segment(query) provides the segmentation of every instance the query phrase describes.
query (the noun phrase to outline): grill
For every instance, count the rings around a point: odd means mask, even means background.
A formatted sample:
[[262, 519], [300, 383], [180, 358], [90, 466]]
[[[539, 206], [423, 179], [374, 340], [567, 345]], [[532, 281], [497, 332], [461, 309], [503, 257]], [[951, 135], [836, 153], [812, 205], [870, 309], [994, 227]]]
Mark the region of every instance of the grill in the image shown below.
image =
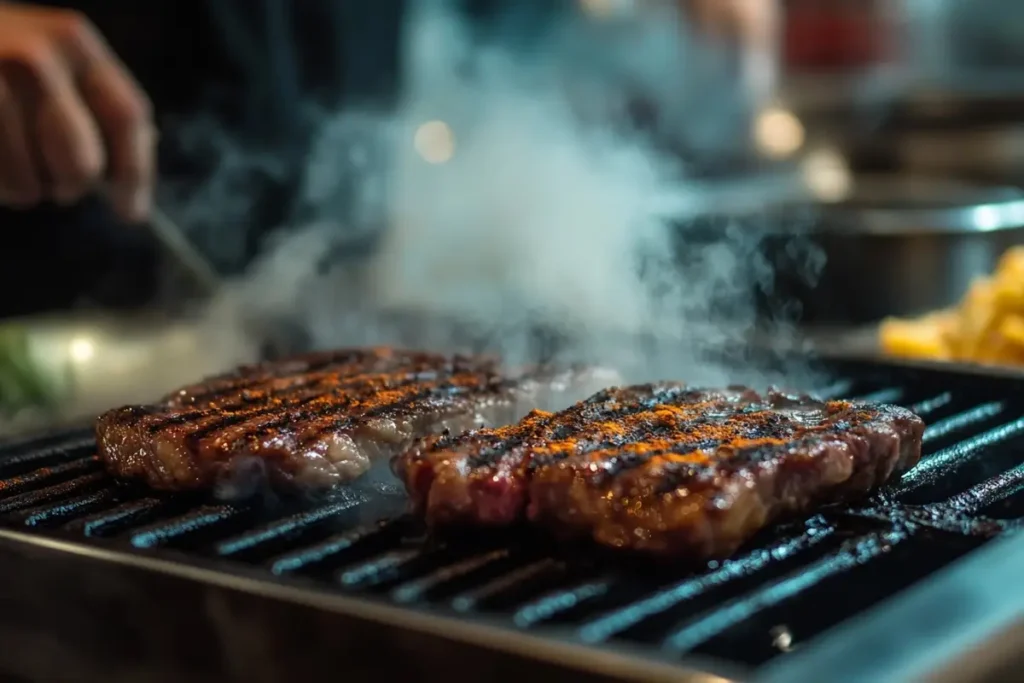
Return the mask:
[[919, 466], [873, 498], [771, 529], [730, 560], [692, 572], [612, 558], [586, 549], [550, 547], [544, 539], [523, 531], [431, 541], [404, 512], [405, 496], [391, 480], [373, 479], [313, 500], [270, 498], [235, 505], [190, 495], [165, 496], [116, 482], [103, 473], [88, 431], [66, 432], [0, 446], [0, 672], [16, 680], [261, 681], [398, 677], [435, 680], [610, 679], [710, 681], [878, 680], [922, 674], [1004, 633], [1024, 614], [1024, 596], [1016, 587], [1024, 567], [1024, 544], [1014, 534], [1024, 517], [1024, 391], [1018, 378], [921, 366], [835, 361], [828, 366], [836, 381], [818, 393], [901, 403], [926, 418], [925, 457]]

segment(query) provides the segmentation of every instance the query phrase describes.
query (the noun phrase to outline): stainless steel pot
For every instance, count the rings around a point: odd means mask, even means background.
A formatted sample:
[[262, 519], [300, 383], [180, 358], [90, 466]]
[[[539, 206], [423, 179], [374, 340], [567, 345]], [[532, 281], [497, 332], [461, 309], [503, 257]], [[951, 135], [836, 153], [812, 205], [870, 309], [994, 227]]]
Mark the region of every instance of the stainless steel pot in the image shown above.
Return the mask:
[[974, 278], [991, 272], [1001, 254], [1009, 247], [1024, 243], [1024, 192], [1013, 188], [985, 186], [935, 179], [878, 176], [854, 178], [838, 198], [809, 206], [790, 206], [757, 221], [764, 232], [763, 253], [774, 270], [769, 286], [759, 293], [763, 314], [772, 315], [787, 306], [803, 323], [852, 324], [870, 323], [891, 315], [913, 315], [946, 307], [958, 301]]

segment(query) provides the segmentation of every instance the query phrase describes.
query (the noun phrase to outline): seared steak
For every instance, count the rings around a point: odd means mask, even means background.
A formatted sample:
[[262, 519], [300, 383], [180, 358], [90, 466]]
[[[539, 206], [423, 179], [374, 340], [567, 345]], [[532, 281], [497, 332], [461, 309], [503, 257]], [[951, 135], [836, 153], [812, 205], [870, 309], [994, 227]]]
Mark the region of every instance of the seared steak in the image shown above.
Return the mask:
[[590, 537], [603, 545], [657, 555], [702, 559], [727, 556], [773, 519], [862, 494], [918, 462], [924, 425], [917, 416], [899, 407], [843, 401], [824, 401], [772, 391], [763, 396], [743, 387], [720, 390], [690, 389], [675, 383], [607, 389], [559, 413], [532, 412], [515, 426], [424, 438], [394, 462], [395, 471], [404, 481], [415, 504], [431, 524], [507, 525], [526, 519], [562, 534]]
[[548, 372], [539, 370], [513, 377], [501, 374], [496, 360], [478, 357], [449, 356], [380, 348], [335, 351], [251, 366], [186, 387], [152, 405], [123, 407], [100, 416], [96, 429], [100, 453], [114, 475], [142, 479], [158, 489], [207, 488], [254, 468], [270, 476], [270, 481], [291, 481], [303, 487], [326, 487], [351, 479], [368, 469], [373, 458], [391, 456], [409, 445], [414, 438], [447, 430], [460, 431], [474, 426], [507, 424], [538, 404], [567, 396], [591, 375], [584, 371]]

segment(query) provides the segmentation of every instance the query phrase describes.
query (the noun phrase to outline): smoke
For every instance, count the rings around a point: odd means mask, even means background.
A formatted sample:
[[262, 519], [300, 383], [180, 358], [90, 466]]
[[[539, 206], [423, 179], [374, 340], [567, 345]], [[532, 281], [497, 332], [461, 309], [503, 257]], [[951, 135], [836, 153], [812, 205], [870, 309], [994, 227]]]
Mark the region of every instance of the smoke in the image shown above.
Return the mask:
[[[762, 384], [777, 379], [754, 367], [747, 351], [756, 316], [755, 291], [771, 280], [771, 268], [761, 255], [759, 232], [745, 224], [724, 222], [712, 240], [691, 239], [687, 225], [706, 208], [707, 194], [678, 156], [663, 151], [665, 140], [696, 150], [730, 154], [745, 144], [750, 103], [744, 100], [742, 83], [727, 80], [730, 60], [680, 30], [681, 19], [666, 7], [641, 16], [598, 21], [573, 14], [535, 31], [525, 49], [497, 18], [486, 37], [445, 1], [415, 4], [406, 26], [405, 90], [397, 112], [346, 110], [324, 117], [304, 174], [300, 202], [287, 237], [270, 244], [244, 279], [230, 286], [210, 311], [218, 335], [233, 325], [248, 339], [257, 322], [270, 328], [284, 320], [303, 330], [314, 348], [387, 342], [448, 350], [485, 347], [503, 353], [512, 363], [554, 359], [604, 362], [622, 368], [629, 380], [663, 377], [713, 384], [746, 381]], [[194, 206], [227, 205], [243, 216], [252, 209], [237, 182], [246, 157], [224, 153], [220, 174]], [[639, 100], [657, 114], [653, 131], [637, 129], [632, 105]], [[789, 384], [806, 382], [787, 367]], [[273, 174], [274, 166], [261, 160], [253, 165]]]

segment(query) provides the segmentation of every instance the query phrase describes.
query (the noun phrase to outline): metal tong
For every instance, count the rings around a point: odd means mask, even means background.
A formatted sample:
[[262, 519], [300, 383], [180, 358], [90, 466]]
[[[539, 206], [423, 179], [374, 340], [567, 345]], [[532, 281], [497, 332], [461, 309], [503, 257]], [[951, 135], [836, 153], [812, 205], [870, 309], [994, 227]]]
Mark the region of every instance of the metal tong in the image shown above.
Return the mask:
[[148, 221], [143, 225], [159, 243], [166, 253], [172, 258], [201, 294], [210, 295], [219, 289], [221, 278], [207, 258], [195, 248], [178, 224], [157, 206], [153, 206]]
[[[205, 296], [210, 295], [219, 289], [221, 278], [217, 271], [205, 256], [196, 249], [179, 225], [156, 204], [151, 207], [149, 218], [142, 225], [156, 240], [167, 255], [171, 257], [200, 293]], [[109, 197], [110, 189], [105, 183], [100, 190], [103, 195]]]

